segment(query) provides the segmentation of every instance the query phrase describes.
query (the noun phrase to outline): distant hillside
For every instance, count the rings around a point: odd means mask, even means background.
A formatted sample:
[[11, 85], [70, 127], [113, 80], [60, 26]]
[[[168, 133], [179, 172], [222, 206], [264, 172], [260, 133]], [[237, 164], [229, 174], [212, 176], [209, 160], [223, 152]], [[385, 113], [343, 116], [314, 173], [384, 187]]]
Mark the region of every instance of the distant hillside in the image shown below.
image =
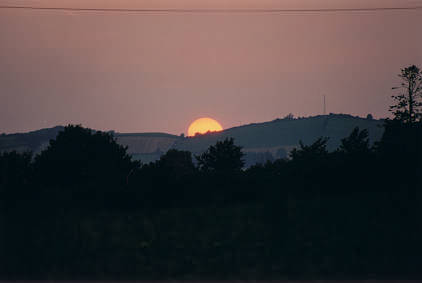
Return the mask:
[[15, 150], [20, 152], [29, 151], [36, 153], [40, 152], [43, 149], [49, 144], [50, 139], [55, 139], [56, 135], [65, 127], [61, 126], [57, 126], [53, 128], [42, 129], [25, 133], [8, 134], [4, 134], [0, 136], [0, 151], [10, 151]]
[[[328, 149], [333, 150], [337, 148], [341, 139], [349, 135], [355, 126], [369, 131], [371, 143], [377, 141], [381, 138], [383, 131], [383, 120], [368, 119], [342, 114], [332, 114], [305, 118], [291, 119], [277, 119], [270, 122], [258, 123], [231, 128], [218, 133], [214, 133], [190, 138], [183, 138], [179, 136], [163, 133], [113, 133], [119, 143], [128, 147], [128, 151], [134, 158], [146, 163], [156, 160], [164, 153], [171, 148], [190, 151], [196, 154], [203, 152], [212, 144], [229, 137], [234, 137], [236, 145], [241, 145], [247, 154], [246, 159], [248, 165], [286, 156], [291, 149], [297, 146], [301, 139], [305, 144], [310, 144], [320, 137], [329, 137]], [[29, 150], [38, 153], [48, 145], [50, 139], [54, 139], [63, 127], [59, 126], [26, 133], [4, 135], [0, 135], [0, 151], [25, 151]]]
[[117, 142], [125, 146], [128, 146], [128, 152], [136, 159], [140, 160], [144, 163], [152, 162], [160, 158], [161, 155], [169, 150], [174, 144], [177, 140], [181, 139], [181, 137], [169, 134], [161, 133], [142, 133], [122, 134], [118, 133], [114, 135], [117, 137]]
[[371, 143], [379, 140], [382, 136], [383, 130], [382, 126], [383, 120], [368, 119], [342, 114], [331, 114], [305, 118], [291, 119], [278, 119], [268, 122], [252, 124], [231, 128], [221, 132], [188, 138], [177, 141], [174, 147], [178, 149], [191, 151], [195, 153], [202, 152], [217, 141], [230, 137], [234, 138], [236, 144], [243, 146], [246, 152], [270, 152], [274, 157], [278, 157], [277, 152], [281, 153], [286, 152], [297, 146], [301, 139], [305, 144], [310, 144], [320, 137], [329, 137], [328, 150], [334, 150], [339, 146], [341, 139], [349, 135], [354, 127], [358, 126], [361, 129], [368, 129]]
[[[150, 162], [156, 160], [174, 144], [181, 137], [165, 133], [113, 133], [113, 134], [116, 138], [118, 143], [128, 147], [128, 152], [137, 159], [140, 159], [144, 162]], [[51, 139], [55, 139], [57, 135], [64, 127], [62, 126], [58, 126], [53, 128], [37, 130], [32, 132], [3, 135], [0, 136], [0, 151], [10, 151], [15, 150], [19, 152], [30, 151], [38, 153], [47, 147]]]

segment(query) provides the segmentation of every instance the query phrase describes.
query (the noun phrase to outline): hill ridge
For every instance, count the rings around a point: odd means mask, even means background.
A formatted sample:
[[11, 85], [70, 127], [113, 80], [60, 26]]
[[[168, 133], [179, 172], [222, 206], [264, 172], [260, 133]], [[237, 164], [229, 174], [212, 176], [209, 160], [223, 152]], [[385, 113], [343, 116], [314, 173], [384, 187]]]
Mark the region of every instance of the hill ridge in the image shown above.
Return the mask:
[[[203, 152], [211, 145], [226, 138], [234, 138], [236, 144], [242, 146], [247, 155], [265, 155], [269, 158], [281, 158], [286, 156], [291, 149], [297, 146], [300, 140], [307, 144], [311, 143], [320, 137], [329, 137], [328, 149], [333, 150], [337, 148], [342, 138], [347, 137], [355, 127], [368, 130], [371, 143], [378, 141], [382, 137], [384, 119], [370, 119], [348, 114], [331, 114], [292, 118], [279, 118], [269, 121], [258, 123], [252, 123], [229, 128], [222, 131], [191, 137], [184, 137], [162, 132], [136, 133], [121, 133], [110, 131], [116, 138], [117, 142], [128, 147], [128, 151], [135, 159], [139, 159], [146, 163], [156, 160], [165, 152], [170, 149], [187, 150], [195, 154]], [[63, 126], [58, 126], [25, 133], [8, 134], [0, 136], [0, 151], [9, 151], [13, 150], [22, 151], [32, 151], [37, 154], [46, 147], [50, 139], [54, 139]], [[256, 158], [246, 163], [254, 162]]]

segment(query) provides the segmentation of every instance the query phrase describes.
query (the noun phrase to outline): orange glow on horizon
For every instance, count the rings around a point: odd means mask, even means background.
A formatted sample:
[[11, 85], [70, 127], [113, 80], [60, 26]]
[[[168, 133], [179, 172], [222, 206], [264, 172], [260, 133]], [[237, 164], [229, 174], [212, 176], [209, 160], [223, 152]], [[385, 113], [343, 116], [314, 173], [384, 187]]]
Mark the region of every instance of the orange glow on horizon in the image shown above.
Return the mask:
[[191, 123], [188, 129], [188, 136], [194, 136], [198, 133], [200, 134], [204, 134], [208, 132], [222, 131], [224, 129], [223, 128], [220, 123], [213, 119], [209, 118], [200, 118], [195, 120], [195, 121]]

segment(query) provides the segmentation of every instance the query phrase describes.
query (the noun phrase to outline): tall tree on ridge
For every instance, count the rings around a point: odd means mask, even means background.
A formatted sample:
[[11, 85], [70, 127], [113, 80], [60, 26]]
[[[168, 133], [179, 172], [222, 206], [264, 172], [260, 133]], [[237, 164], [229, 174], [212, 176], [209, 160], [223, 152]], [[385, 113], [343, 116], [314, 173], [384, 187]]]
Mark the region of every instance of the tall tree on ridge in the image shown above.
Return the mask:
[[404, 91], [396, 95], [391, 96], [398, 104], [390, 106], [390, 111], [395, 115], [395, 119], [403, 123], [414, 123], [420, 121], [421, 115], [422, 101], [422, 72], [417, 66], [413, 65], [406, 68], [402, 69], [399, 75], [402, 81], [401, 85], [398, 87], [393, 87], [393, 89], [401, 89]]

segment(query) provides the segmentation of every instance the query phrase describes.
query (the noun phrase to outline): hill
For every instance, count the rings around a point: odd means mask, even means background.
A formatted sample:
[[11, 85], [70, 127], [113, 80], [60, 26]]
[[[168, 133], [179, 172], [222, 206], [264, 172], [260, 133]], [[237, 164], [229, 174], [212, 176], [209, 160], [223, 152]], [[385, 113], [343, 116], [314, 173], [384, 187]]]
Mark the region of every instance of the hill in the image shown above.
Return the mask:
[[368, 130], [371, 143], [379, 140], [382, 136], [383, 130], [382, 126], [383, 120], [368, 119], [344, 114], [331, 114], [311, 117], [294, 119], [290, 118], [282, 119], [278, 119], [268, 122], [252, 124], [231, 128], [221, 132], [213, 133], [182, 139], [177, 141], [173, 147], [182, 150], [187, 150], [197, 154], [204, 151], [211, 145], [216, 143], [216, 141], [231, 137], [235, 139], [236, 144], [241, 145], [246, 153], [269, 153], [276, 158], [284, 157], [293, 148], [297, 146], [300, 140], [305, 144], [310, 144], [320, 137], [329, 137], [328, 150], [334, 150], [339, 146], [341, 139], [349, 135], [355, 127]]
[[[222, 139], [233, 137], [236, 144], [241, 145], [247, 154], [246, 159], [247, 166], [268, 160], [286, 157], [289, 151], [298, 145], [301, 139], [306, 145], [311, 143], [321, 136], [329, 138], [328, 149], [333, 150], [337, 148], [342, 138], [348, 136], [355, 126], [368, 130], [371, 142], [379, 141], [383, 132], [383, 120], [367, 119], [344, 114], [331, 114], [311, 117], [294, 119], [290, 118], [278, 119], [268, 122], [251, 124], [227, 129], [221, 132], [184, 138], [174, 135], [163, 133], [113, 133], [119, 143], [128, 147], [128, 151], [135, 159], [139, 159], [146, 163], [156, 160], [165, 152], [171, 148], [190, 151], [195, 154], [203, 152], [211, 145]], [[62, 125], [53, 128], [24, 133], [4, 135], [0, 136], [0, 151], [9, 151], [13, 150], [22, 151], [30, 150], [37, 153], [47, 146], [50, 139], [54, 139], [59, 131], [63, 129]]]
[[[111, 132], [116, 138], [118, 143], [128, 147], [128, 153], [132, 155], [135, 159], [140, 159], [144, 162], [150, 162], [157, 159], [173, 145], [176, 140], [181, 138], [178, 136], [165, 133], [119, 133]], [[19, 152], [30, 151], [38, 153], [47, 147], [51, 139], [55, 139], [57, 135], [64, 127], [62, 126], [57, 126], [53, 128], [43, 129], [26, 133], [4, 134], [0, 136], [0, 152], [5, 151], [11, 151], [15, 150]]]
[[38, 153], [46, 147], [51, 139], [55, 139], [58, 133], [63, 130], [64, 126], [55, 126], [57, 127], [42, 129], [25, 133], [6, 134], [0, 135], [0, 152], [5, 151], [11, 151], [15, 150], [19, 152], [30, 151]]
[[114, 135], [116, 136], [117, 142], [123, 145], [128, 147], [128, 152], [136, 159], [140, 160], [144, 163], [152, 162], [160, 158], [161, 155], [169, 150], [174, 144], [177, 140], [181, 139], [181, 137], [174, 135], [163, 133], [118, 133]]

